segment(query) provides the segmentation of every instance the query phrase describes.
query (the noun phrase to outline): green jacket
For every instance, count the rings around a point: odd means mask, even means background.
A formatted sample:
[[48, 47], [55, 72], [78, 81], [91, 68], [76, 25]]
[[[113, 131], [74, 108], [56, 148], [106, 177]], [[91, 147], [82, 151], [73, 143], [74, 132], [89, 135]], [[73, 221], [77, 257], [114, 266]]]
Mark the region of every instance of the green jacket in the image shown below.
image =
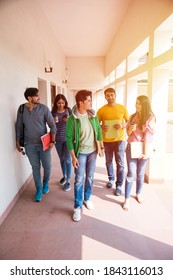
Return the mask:
[[[79, 153], [80, 137], [81, 127], [81, 123], [79, 118], [78, 117], [78, 113], [77, 106], [75, 105], [72, 110], [72, 113], [67, 120], [66, 125], [66, 139], [67, 145], [69, 150], [74, 150], [75, 156], [78, 157]], [[103, 140], [102, 135], [102, 133], [99, 121], [98, 122], [98, 118], [95, 114], [94, 110], [88, 110], [87, 113], [88, 113], [88, 117], [92, 125], [94, 132], [95, 137], [95, 141], [97, 140], [101, 141]]]

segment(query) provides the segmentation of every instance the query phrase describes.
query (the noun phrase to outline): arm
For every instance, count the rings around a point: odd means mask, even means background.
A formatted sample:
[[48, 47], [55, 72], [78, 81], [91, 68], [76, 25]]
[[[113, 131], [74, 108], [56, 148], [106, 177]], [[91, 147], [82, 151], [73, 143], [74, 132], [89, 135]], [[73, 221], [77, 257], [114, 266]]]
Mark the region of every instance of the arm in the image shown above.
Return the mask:
[[72, 164], [74, 168], [78, 168], [79, 167], [79, 163], [78, 160], [75, 155], [74, 150], [70, 150], [70, 152], [72, 159]]
[[101, 127], [102, 130], [106, 132], [109, 130], [109, 126], [105, 125], [104, 122], [102, 122]]
[[66, 139], [67, 145], [69, 150], [75, 150], [74, 147], [75, 130], [74, 120], [72, 120], [72, 117], [70, 117], [67, 119], [66, 126]]
[[[68, 118], [66, 124], [66, 139], [67, 145], [71, 155], [72, 159], [72, 163], [74, 168], [78, 168], [79, 167], [79, 163], [75, 153], [75, 149], [76, 141], [74, 140], [75, 138], [75, 131], [76, 133], [75, 124], [75, 119], [74, 121], [72, 116]], [[74, 143], [75, 141], [75, 145]]]
[[123, 106], [124, 111], [123, 120], [122, 118], [122, 123], [118, 124], [116, 124], [115, 123], [114, 128], [118, 130], [119, 129], [125, 129], [128, 121], [129, 119], [129, 114], [125, 106]]
[[152, 138], [155, 132], [155, 117], [153, 116], [151, 116], [148, 121], [147, 121], [145, 125], [142, 126], [142, 131], [144, 135], [144, 141], [148, 142], [152, 142], [151, 141], [147, 141]]
[[45, 118], [49, 128], [50, 128], [50, 133], [52, 134], [56, 134], [56, 127], [54, 119], [48, 107], [46, 106]]
[[56, 135], [54, 132], [54, 134], [50, 133], [51, 137], [51, 140], [49, 145], [49, 149], [52, 149], [55, 143], [56, 143], [55, 139]]
[[136, 126], [138, 126], [134, 123], [129, 123], [127, 131], [127, 135], [129, 136], [136, 130]]
[[55, 143], [56, 133], [56, 127], [54, 119], [48, 107], [45, 108], [47, 108], [46, 113], [46, 121], [50, 129], [51, 141], [49, 147], [49, 149], [53, 149], [51, 148], [53, 147]]
[[95, 119], [95, 123], [96, 127], [95, 125], [96, 133], [96, 140], [102, 141], [103, 139], [101, 125], [100, 125], [98, 117], [96, 115]]
[[101, 113], [101, 109], [99, 109], [97, 113], [98, 122], [100, 123], [101, 130], [107, 132], [109, 128], [109, 126], [105, 125], [104, 121], [102, 120]]
[[96, 135], [97, 149], [99, 156], [103, 157], [104, 155], [104, 149], [103, 140], [101, 127], [97, 116], [95, 118], [95, 122], [96, 126], [95, 127], [96, 131]]
[[126, 127], [126, 123], [121, 123], [123, 124], [114, 124], [114, 127], [116, 130], [121, 129], [127, 128]]
[[131, 115], [127, 123], [126, 124], [126, 131], [128, 136], [130, 136], [136, 129], [136, 123], [132, 122], [133, 116], [134, 115]]
[[155, 131], [155, 117], [153, 116], [151, 117], [150, 117], [148, 121], [147, 121], [145, 125], [143, 125], [144, 141], [142, 158], [144, 159], [148, 158], [147, 153], [148, 152], [147, 143], [152, 143], [153, 137], [153, 135]]

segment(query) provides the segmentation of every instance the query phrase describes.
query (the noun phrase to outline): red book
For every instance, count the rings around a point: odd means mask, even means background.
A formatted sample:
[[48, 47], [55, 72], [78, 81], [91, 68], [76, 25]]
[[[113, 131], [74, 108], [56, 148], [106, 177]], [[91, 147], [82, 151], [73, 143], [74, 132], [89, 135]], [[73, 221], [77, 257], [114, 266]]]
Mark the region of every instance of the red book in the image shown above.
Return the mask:
[[44, 134], [42, 137], [41, 135], [41, 139], [43, 146], [43, 151], [47, 150], [49, 147], [51, 139], [50, 133], [48, 133]]

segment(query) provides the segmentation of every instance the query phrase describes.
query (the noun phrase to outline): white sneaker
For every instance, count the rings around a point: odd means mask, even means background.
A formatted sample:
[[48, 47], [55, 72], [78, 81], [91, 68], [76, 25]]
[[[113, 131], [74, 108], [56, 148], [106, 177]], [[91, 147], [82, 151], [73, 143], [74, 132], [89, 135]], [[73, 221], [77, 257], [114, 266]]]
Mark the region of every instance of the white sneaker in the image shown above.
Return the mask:
[[81, 217], [81, 209], [78, 207], [79, 208], [75, 208], [74, 211], [73, 216], [73, 220], [76, 222], [80, 221]]
[[84, 201], [84, 205], [85, 205], [87, 209], [91, 210], [94, 209], [94, 205], [92, 201], [88, 200], [86, 201]]

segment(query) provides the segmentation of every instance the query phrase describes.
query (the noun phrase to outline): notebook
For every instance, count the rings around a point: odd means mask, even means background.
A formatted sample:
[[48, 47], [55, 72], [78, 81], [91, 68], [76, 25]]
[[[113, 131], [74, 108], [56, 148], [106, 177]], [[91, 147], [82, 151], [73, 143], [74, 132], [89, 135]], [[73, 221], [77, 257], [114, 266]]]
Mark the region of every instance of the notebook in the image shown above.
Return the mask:
[[[143, 153], [143, 142], [132, 142], [130, 143], [131, 147], [131, 158], [140, 158]], [[149, 157], [153, 157], [154, 155], [155, 149], [153, 148], [153, 144], [151, 143], [145, 143], [146, 147], [146, 155]]]
[[43, 146], [43, 151], [47, 150], [49, 147], [51, 139], [50, 133], [48, 133], [44, 134], [42, 137], [41, 135], [41, 139]]

